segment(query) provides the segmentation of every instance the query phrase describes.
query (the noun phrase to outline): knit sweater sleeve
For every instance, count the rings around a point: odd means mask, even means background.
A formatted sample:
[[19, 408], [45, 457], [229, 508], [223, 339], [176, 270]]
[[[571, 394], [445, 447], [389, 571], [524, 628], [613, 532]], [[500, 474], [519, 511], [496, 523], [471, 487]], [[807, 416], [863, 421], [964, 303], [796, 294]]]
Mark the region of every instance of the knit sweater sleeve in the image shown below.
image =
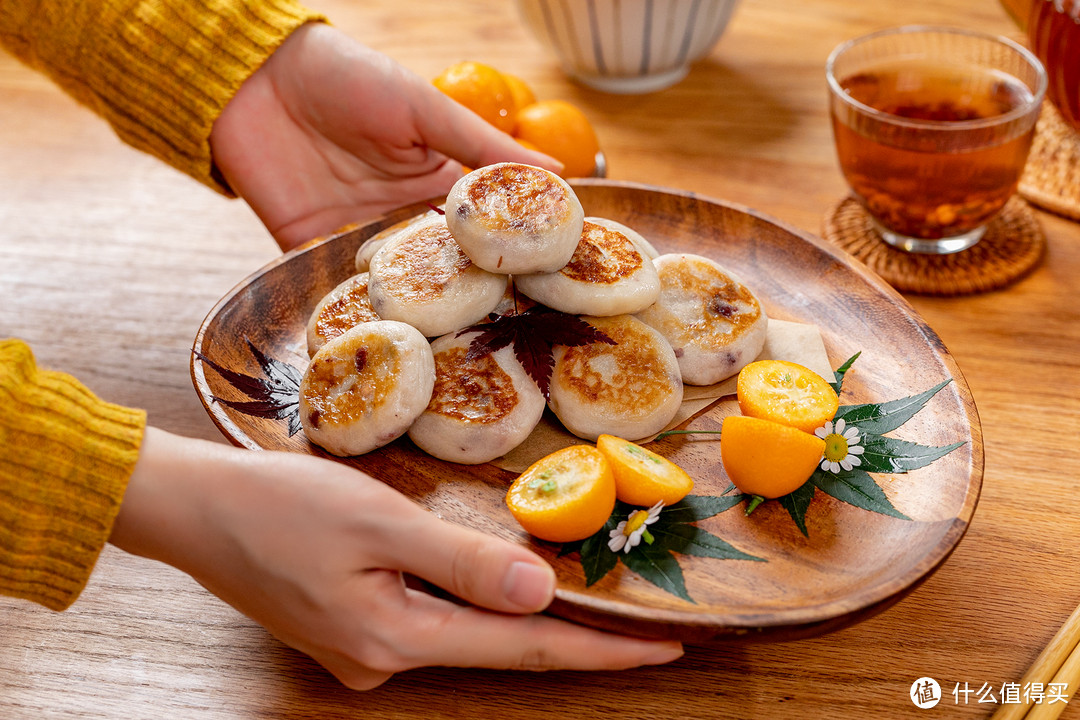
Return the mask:
[[302, 24], [325, 19], [292, 0], [0, 0], [0, 43], [22, 61], [46, 73], [69, 94], [107, 120], [123, 141], [160, 159], [223, 194], [233, 195], [213, 165], [209, 142], [211, 126], [242, 83]]
[[0, 339], [0, 462], [0, 593], [32, 600], [58, 611], [70, 605], [83, 589], [110, 533], [141, 446], [146, 413], [101, 401], [70, 375], [39, 369], [29, 347], [20, 341]]

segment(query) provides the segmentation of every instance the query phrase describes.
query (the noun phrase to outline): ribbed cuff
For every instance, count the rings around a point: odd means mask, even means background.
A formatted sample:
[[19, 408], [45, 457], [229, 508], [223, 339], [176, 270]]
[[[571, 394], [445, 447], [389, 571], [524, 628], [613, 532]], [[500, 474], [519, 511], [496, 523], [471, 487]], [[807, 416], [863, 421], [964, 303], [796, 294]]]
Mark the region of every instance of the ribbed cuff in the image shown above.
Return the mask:
[[0, 593], [32, 600], [57, 611], [68, 607], [84, 588], [100, 553], [108, 539], [142, 443], [146, 413], [101, 401], [70, 375], [37, 369], [30, 349], [20, 341], [0, 339], [0, 447], [5, 448], [0, 461]]
[[0, 3], [0, 40], [23, 60], [44, 71], [76, 98], [105, 118], [125, 142], [160, 159], [222, 193], [233, 195], [213, 167], [209, 138], [213, 124], [243, 82], [258, 69], [293, 31], [309, 22], [326, 20], [293, 0], [99, 0], [90, 3], [67, 0], [12, 1], [9, 8]]

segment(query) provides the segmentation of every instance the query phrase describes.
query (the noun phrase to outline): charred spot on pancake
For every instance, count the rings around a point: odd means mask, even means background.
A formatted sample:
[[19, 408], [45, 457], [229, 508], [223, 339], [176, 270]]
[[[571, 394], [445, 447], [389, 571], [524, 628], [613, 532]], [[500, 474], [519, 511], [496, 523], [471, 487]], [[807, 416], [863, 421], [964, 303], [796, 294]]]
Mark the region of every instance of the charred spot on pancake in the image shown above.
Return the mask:
[[761, 308], [753, 294], [744, 286], [726, 275], [711, 264], [699, 260], [687, 259], [679, 263], [664, 265], [659, 270], [662, 287], [662, 298], [666, 297], [676, 302], [699, 298], [701, 316], [693, 319], [671, 315], [665, 321], [665, 331], [685, 338], [691, 331], [698, 339], [699, 344], [727, 343], [726, 339], [740, 334], [760, 320]]
[[467, 187], [467, 203], [460, 203], [459, 208], [471, 203], [478, 211], [483, 222], [490, 230], [499, 231], [517, 230], [535, 233], [546, 227], [557, 224], [571, 213], [571, 202], [565, 187], [548, 171], [530, 166], [511, 164], [500, 164], [483, 169]]
[[355, 338], [353, 343], [321, 357], [317, 355], [308, 369], [305, 385], [301, 388], [303, 399], [317, 416], [319, 423], [328, 422], [335, 424], [361, 417], [385, 402], [400, 374], [402, 357], [396, 344], [390, 339], [379, 336], [363, 336]]
[[592, 404], [607, 405], [629, 415], [646, 415], [669, 397], [672, 391], [672, 378], [655, 345], [652, 336], [621, 323], [605, 323], [598, 327], [616, 342], [615, 346], [599, 343], [567, 348], [560, 361], [560, 380], [567, 389]]
[[321, 412], [319, 410], [315, 410], [310, 413], [308, 417], [309, 423], [313, 428], [318, 429], [321, 416]]
[[316, 333], [326, 341], [342, 334], [347, 330], [361, 323], [380, 319], [371, 306], [366, 283], [357, 283], [335, 300], [329, 303], [320, 311], [316, 321]]
[[614, 230], [585, 220], [581, 239], [570, 261], [559, 272], [571, 279], [588, 283], [612, 284], [623, 278], [631, 276], [641, 268], [643, 263], [642, 255], [626, 236]]
[[467, 347], [455, 347], [436, 354], [434, 359], [436, 368], [434, 389], [427, 410], [431, 412], [458, 420], [483, 424], [496, 422], [510, 414], [518, 404], [518, 395], [512, 379], [499, 365], [491, 353], [470, 361], [466, 361]]
[[713, 296], [707, 307], [708, 311], [714, 314], [730, 319], [736, 314], [737, 308], [728, 302], [723, 296], [718, 294]]
[[746, 287], [725, 277], [717, 277], [724, 282], [712, 295], [707, 304], [707, 309], [715, 318], [731, 325], [739, 331], [754, 324], [760, 316], [761, 310], [755, 298]]
[[381, 286], [387, 294], [412, 302], [423, 302], [438, 298], [449, 281], [465, 272], [472, 266], [472, 262], [454, 240], [445, 223], [435, 222], [407, 232], [386, 249], [387, 253], [380, 261], [378, 273]]

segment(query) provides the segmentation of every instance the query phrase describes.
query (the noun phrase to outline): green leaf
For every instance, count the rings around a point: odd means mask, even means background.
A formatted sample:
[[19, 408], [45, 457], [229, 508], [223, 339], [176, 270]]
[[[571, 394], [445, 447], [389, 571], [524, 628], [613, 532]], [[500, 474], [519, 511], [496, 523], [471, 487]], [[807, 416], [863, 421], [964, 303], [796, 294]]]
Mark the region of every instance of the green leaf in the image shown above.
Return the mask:
[[619, 523], [618, 506], [603, 528], [580, 543], [580, 557], [585, 576], [586, 586], [591, 586], [600, 580], [615, 567], [618, 561], [617, 555], [611, 551], [607, 544], [610, 537], [610, 533]]
[[564, 543], [560, 556], [579, 550], [587, 587], [595, 584], [614, 568], [620, 560], [634, 572], [661, 588], [691, 602], [677, 559], [672, 552], [705, 557], [762, 561], [763, 559], [744, 553], [720, 538], [690, 523], [709, 518], [739, 504], [742, 496], [692, 496], [663, 509], [659, 517], [648, 529], [655, 539], [652, 544], [641, 543], [629, 552], [612, 552], [608, 546], [611, 531], [632, 512], [641, 508], [618, 501], [605, 526], [592, 536], [578, 543]]
[[861, 351], [859, 351], [834, 371], [835, 378], [835, 382], [830, 384], [838, 396], [840, 395], [842, 388], [843, 380], [846, 373], [851, 367], [856, 359], [861, 355]]
[[808, 532], [805, 523], [805, 516], [816, 490], [812, 477], [798, 489], [787, 495], [778, 498], [778, 502], [786, 509], [803, 535], [808, 537]]
[[866, 472], [891, 473], [904, 473], [928, 465], [965, 444], [961, 442], [939, 447], [925, 446], [899, 439], [876, 435], [866, 435], [860, 442], [864, 449], [859, 468]]
[[902, 519], [910, 520], [911, 518], [896, 510], [882, 490], [868, 473], [858, 468], [836, 474], [818, 469], [811, 477], [811, 481], [818, 488], [832, 497], [859, 508]]
[[741, 551], [722, 539], [698, 527], [684, 524], [673, 524], [662, 527], [659, 522], [650, 529], [658, 544], [680, 554], [721, 559], [764, 561], [764, 559]]
[[680, 565], [672, 553], [659, 543], [648, 545], [644, 543], [634, 548], [630, 553], [619, 553], [619, 560], [631, 570], [658, 587], [692, 603], [696, 602], [688, 594]]
[[885, 403], [842, 406], [837, 411], [835, 419], [844, 419], [846, 423], [856, 425], [862, 433], [882, 435], [899, 427], [916, 414], [937, 392], [950, 383], [951, 379], [942, 382], [930, 389], [917, 395]]
[[576, 552], [580, 552], [585, 541], [576, 541], [574, 542], [563, 543], [557, 555], [559, 558], [570, 555]]
[[[712, 517], [739, 504], [742, 496], [701, 496], [689, 495], [677, 503], [663, 508], [658, 523], [690, 523]], [[627, 505], [629, 509], [623, 514], [624, 518], [633, 508]]]

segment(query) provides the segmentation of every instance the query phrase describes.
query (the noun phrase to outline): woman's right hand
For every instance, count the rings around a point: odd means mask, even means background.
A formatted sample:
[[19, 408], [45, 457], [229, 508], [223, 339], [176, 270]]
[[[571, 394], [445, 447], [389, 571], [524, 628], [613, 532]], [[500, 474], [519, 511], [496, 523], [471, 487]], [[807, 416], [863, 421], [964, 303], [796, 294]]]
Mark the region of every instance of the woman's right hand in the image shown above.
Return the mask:
[[[247, 451], [149, 429], [110, 541], [124, 550], [168, 563], [190, 574], [215, 595], [258, 622], [285, 643], [313, 657], [351, 689], [378, 687], [395, 672], [430, 665], [519, 669], [619, 669], [674, 660], [683, 653], [679, 643], [636, 639], [607, 633], [538, 614], [554, 599], [555, 576], [550, 566], [528, 549], [442, 520], [373, 478], [336, 462], [298, 454]], [[415, 575], [466, 602], [462, 605], [406, 586], [403, 574]]]

